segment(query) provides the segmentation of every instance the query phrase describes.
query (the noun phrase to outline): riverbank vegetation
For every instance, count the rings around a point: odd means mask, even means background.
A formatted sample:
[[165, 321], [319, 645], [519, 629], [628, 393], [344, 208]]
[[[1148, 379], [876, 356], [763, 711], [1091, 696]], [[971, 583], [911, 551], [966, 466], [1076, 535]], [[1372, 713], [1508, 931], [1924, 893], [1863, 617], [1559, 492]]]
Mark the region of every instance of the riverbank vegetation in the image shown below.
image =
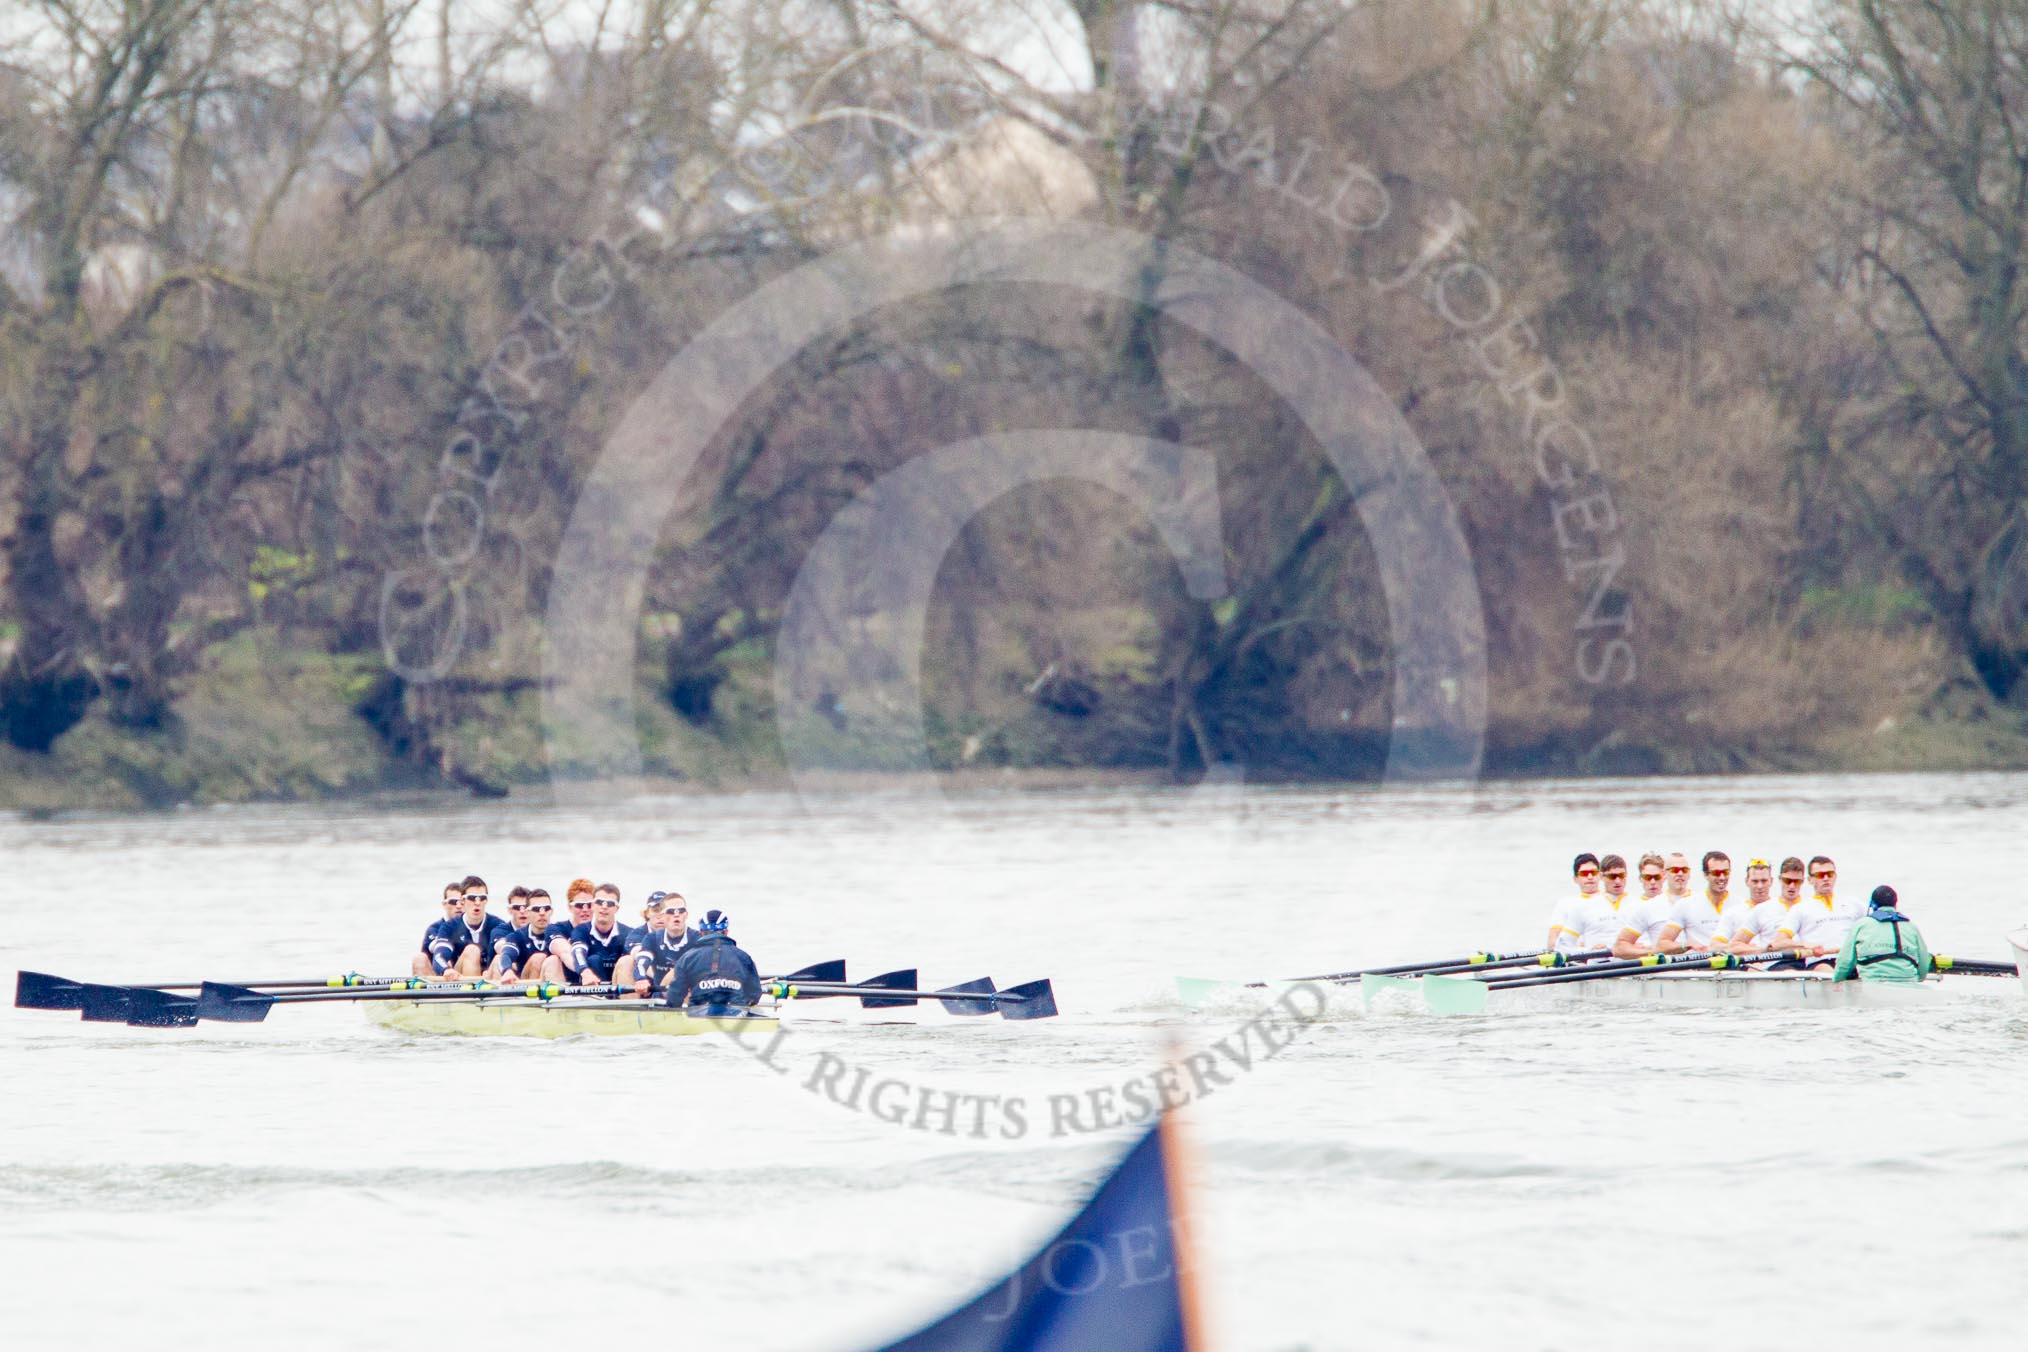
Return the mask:
[[[1327, 334], [1399, 413], [1453, 512], [1477, 603], [1439, 618], [1467, 646], [1426, 690], [1478, 724], [1472, 674], [1483, 659], [1486, 770], [1533, 773], [2017, 766], [2028, 762], [2027, 0], [1821, 0], [1776, 23], [1751, 6], [1655, 0], [1223, 0], [1207, 5], [1080, 0], [1031, 8], [953, 0], [642, 0], [615, 8], [374, 0], [37, 0], [0, 41], [0, 801], [35, 807], [299, 797], [448, 784], [487, 794], [606, 764], [546, 699], [576, 665], [603, 661], [630, 684], [641, 772], [725, 785], [781, 776], [785, 715], [805, 761], [876, 772], [915, 764], [914, 711], [893, 704], [918, 664], [931, 765], [1373, 778], [1401, 729], [1422, 729], [1387, 578], [1427, 562], [1375, 556], [1399, 477], [1352, 478], [1267, 372], [1211, 342], [1170, 303], [1197, 258], [1234, 270]], [[824, 617], [846, 662], [778, 680], [785, 613], [839, 514], [982, 438], [1034, 429], [1100, 429], [1208, 456], [1157, 511], [1097, 473], [1021, 477], [954, 523], [919, 615], [870, 580]], [[643, 426], [657, 373], [769, 297], [825, 305], [826, 262], [869, 240], [942, 248], [1019, 220], [1105, 229], [1137, 242], [1132, 266], [1106, 287], [970, 282], [871, 307], [813, 336], [704, 426]], [[702, 450], [667, 472], [671, 511], [616, 550], [643, 569], [629, 652], [594, 651], [550, 608], [573, 514], [614, 447], [681, 433]], [[1174, 532], [1214, 529], [1215, 587], [1177, 561]]]

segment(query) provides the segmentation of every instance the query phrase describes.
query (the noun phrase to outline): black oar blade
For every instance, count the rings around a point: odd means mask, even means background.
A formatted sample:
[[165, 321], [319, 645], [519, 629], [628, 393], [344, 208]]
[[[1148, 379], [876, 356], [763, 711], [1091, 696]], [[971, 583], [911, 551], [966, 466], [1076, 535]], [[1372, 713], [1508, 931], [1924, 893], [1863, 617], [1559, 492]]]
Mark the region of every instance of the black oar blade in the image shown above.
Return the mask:
[[85, 983], [80, 985], [79, 1006], [82, 1020], [88, 1022], [126, 1022], [132, 1012], [131, 989], [124, 987]]
[[1000, 994], [1004, 997], [1020, 997], [998, 1001], [1001, 1012], [1009, 1021], [1022, 1021], [1054, 1017], [1058, 1013], [1050, 980], [1043, 979], [1007, 989]]
[[275, 1001], [272, 997], [248, 988], [213, 982], [204, 982], [195, 1004], [195, 1014], [200, 1019], [227, 1022], [255, 1023], [263, 1022]]
[[136, 988], [129, 992], [130, 1014], [126, 1021], [130, 1026], [147, 1027], [188, 1027], [198, 1023], [197, 1002], [195, 998], [170, 994], [160, 990]]
[[791, 983], [802, 982], [843, 984], [848, 982], [846, 960], [840, 959], [810, 965], [779, 979]]
[[17, 1008], [74, 1011], [81, 1009], [81, 983], [48, 974], [20, 970], [17, 974], [17, 986], [14, 1004]]
[[[902, 969], [880, 975], [863, 982], [857, 983], [857, 988], [863, 990], [913, 990], [917, 988], [917, 969]], [[914, 1006], [917, 1002], [917, 997], [881, 996], [868, 994], [860, 997], [861, 1006], [867, 1009]]]
[[[983, 999], [945, 998], [940, 1003], [949, 1014], [965, 1016], [989, 1016], [995, 1012], [996, 1001]], [[997, 990], [991, 977], [985, 977], [941, 989], [936, 992], [940, 997], [966, 994], [991, 995]]]

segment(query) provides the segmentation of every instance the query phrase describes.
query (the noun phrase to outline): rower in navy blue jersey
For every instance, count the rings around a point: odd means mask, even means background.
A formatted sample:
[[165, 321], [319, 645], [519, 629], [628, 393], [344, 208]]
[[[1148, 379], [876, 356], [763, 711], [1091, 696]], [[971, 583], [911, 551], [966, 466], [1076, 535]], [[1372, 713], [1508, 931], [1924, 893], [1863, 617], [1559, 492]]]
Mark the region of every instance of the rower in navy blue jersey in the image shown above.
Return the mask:
[[483, 879], [473, 874], [462, 881], [460, 916], [447, 924], [432, 942], [430, 956], [435, 975], [476, 978], [493, 965], [502, 944], [510, 940], [513, 928], [500, 918], [487, 913], [488, 889]]
[[412, 957], [411, 976], [427, 978], [438, 974], [430, 956], [432, 941], [448, 926], [459, 918], [462, 890], [462, 883], [457, 880], [445, 884], [442, 893], [442, 916], [425, 929], [418, 952]]
[[509, 892], [506, 904], [506, 918], [511, 929], [518, 930], [524, 928], [527, 923], [527, 900], [530, 890], [524, 885], [517, 885]]
[[617, 966], [625, 951], [629, 930], [617, 920], [621, 893], [615, 884], [599, 884], [593, 897], [592, 920], [573, 931], [571, 942], [570, 979], [577, 984], [599, 984], [611, 981]]
[[670, 979], [677, 959], [698, 937], [698, 932], [687, 926], [687, 904], [681, 894], [657, 891], [650, 899], [651, 904], [659, 902], [663, 925], [632, 955], [631, 980], [635, 996], [645, 997], [666, 986]]
[[645, 975], [650, 969], [650, 960], [643, 956], [643, 951], [662, 931], [666, 918], [663, 913], [664, 900], [675, 894], [659, 890], [652, 893], [643, 909], [643, 924], [629, 930], [621, 958], [615, 968], [614, 983], [623, 987], [635, 986], [637, 974]]
[[758, 970], [753, 960], [730, 939], [728, 918], [719, 910], [707, 912], [697, 938], [676, 958], [665, 1000], [670, 1007], [682, 1007], [694, 1013], [717, 1015], [742, 1009], [758, 1002], [761, 992]]
[[551, 949], [560, 932], [550, 923], [554, 912], [553, 900], [544, 888], [528, 890], [524, 899], [525, 925], [515, 928], [508, 942], [502, 945], [487, 975], [510, 985], [522, 979], [561, 983], [566, 979], [563, 961]]
[[565, 910], [557, 915], [551, 931], [557, 937], [552, 941], [551, 950], [567, 973], [573, 970], [572, 942], [577, 929], [591, 923], [596, 884], [588, 878], [576, 878], [569, 883], [566, 890]]

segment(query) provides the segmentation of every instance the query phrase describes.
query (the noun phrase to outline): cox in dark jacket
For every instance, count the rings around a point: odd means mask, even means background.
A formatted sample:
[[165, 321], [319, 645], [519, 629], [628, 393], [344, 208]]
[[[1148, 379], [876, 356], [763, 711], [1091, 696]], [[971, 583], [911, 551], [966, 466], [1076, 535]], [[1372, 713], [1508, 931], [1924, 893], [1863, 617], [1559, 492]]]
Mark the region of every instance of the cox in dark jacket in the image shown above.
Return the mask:
[[729, 938], [727, 921], [721, 912], [713, 911], [706, 916], [697, 938], [688, 944], [675, 963], [665, 1002], [671, 1007], [744, 1007], [754, 1005], [761, 996], [761, 983], [755, 962]]

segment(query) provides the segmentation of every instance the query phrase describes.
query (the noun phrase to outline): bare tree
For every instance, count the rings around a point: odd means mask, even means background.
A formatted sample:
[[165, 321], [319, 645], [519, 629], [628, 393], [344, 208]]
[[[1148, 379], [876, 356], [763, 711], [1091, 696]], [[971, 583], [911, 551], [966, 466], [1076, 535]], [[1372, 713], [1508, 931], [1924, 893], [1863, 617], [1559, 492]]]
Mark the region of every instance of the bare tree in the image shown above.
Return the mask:
[[2028, 614], [2019, 606], [2021, 545], [2028, 536], [2028, 409], [2028, 286], [2028, 5], [2012, 0], [1905, 5], [1868, 0], [1825, 0], [1808, 29], [1789, 38], [1787, 65], [1837, 102], [1833, 115], [1863, 147], [1865, 171], [1847, 189], [1860, 237], [1846, 292], [1874, 340], [1882, 367], [1876, 384], [1845, 408], [1845, 417], [1821, 430], [1839, 451], [1817, 467], [1868, 530], [1893, 543], [1902, 563], [1994, 694], [2008, 694], [2028, 665]]

